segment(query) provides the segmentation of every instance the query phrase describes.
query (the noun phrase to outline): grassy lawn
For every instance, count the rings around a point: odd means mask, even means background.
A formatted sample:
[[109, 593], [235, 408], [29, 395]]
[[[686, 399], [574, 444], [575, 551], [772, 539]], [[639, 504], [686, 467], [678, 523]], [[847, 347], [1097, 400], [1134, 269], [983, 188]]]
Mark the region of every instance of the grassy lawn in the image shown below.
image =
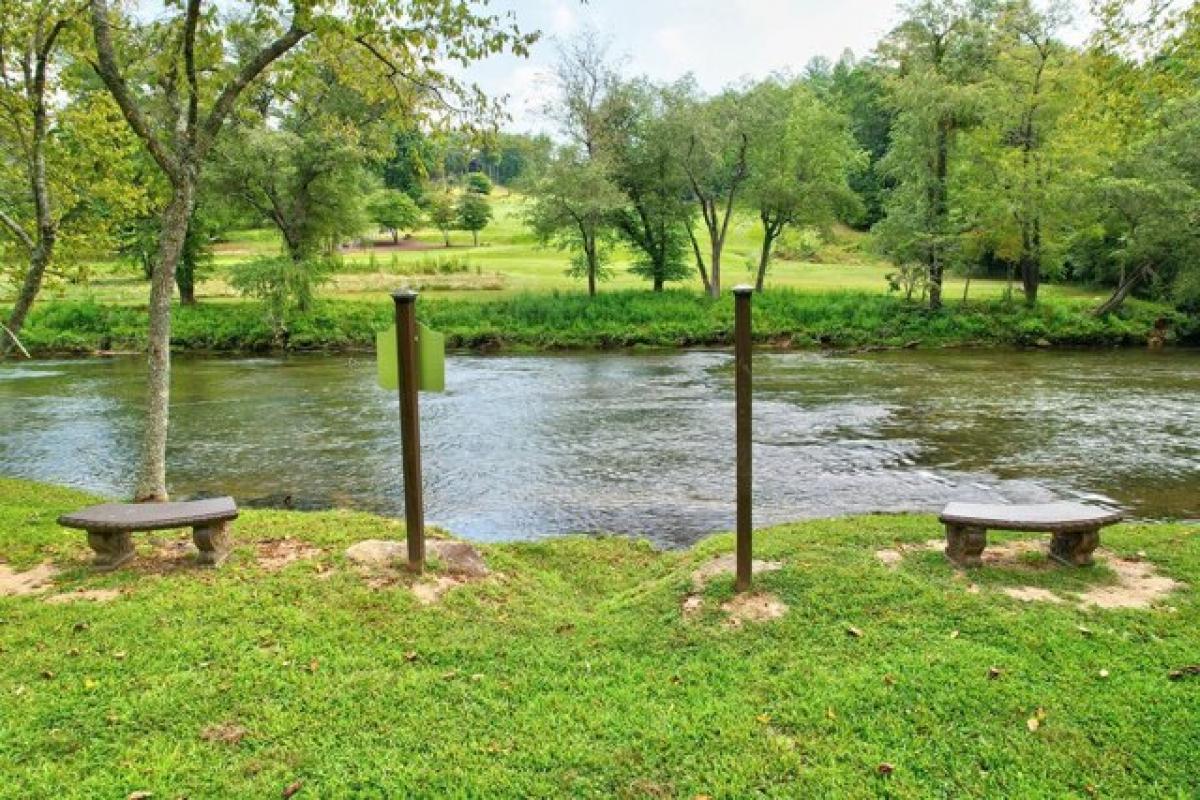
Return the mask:
[[[705, 611], [686, 621], [680, 611], [694, 568], [733, 546], [729, 536], [716, 536], [691, 550], [663, 553], [631, 540], [571, 538], [483, 547], [494, 576], [453, 590], [434, 606], [417, 605], [403, 578], [374, 587], [343, 559], [344, 547], [364, 538], [403, 538], [400, 523], [356, 513], [249, 512], [235, 525], [240, 548], [219, 572], [167, 567], [155, 550], [176, 535], [138, 535], [142, 553], [134, 567], [107, 576], [89, 573], [81, 534], [58, 529], [54, 516], [89, 500], [71, 491], [0, 479], [0, 557], [19, 570], [49, 559], [63, 569], [53, 590], [119, 588], [115, 601], [50, 604], [38, 596], [0, 597], [0, 797], [122, 798], [146, 790], [156, 798], [275, 797], [299, 783], [298, 797], [1075, 797], [1195, 797], [1200, 791], [1200, 676], [1169, 679], [1171, 671], [1200, 660], [1200, 604], [1187, 588], [1148, 610], [1081, 610], [1071, 594], [1115, 579], [1111, 569], [1052, 569], [1039, 555], [963, 577], [934, 550], [914, 549], [895, 570], [879, 563], [874, 550], [937, 537], [940, 529], [929, 517], [871, 516], [783, 526], [758, 533], [756, 556], [782, 561], [782, 570], [757, 577], [757, 585], [791, 607], [781, 619], [730, 627], [718, 605], [731, 596], [731, 581], [719, 576], [704, 589]], [[1195, 586], [1200, 580], [1200, 535], [1185, 525], [1126, 525], [1105, 534], [1106, 547], [1125, 557], [1140, 552], [1164, 574]], [[286, 537], [320, 548], [319, 554], [274, 570], [255, 559], [259, 547]], [[1020, 603], [1000, 591], [1015, 584], [1053, 589], [1066, 603]]]
[[[499, 189], [492, 199], [496, 218], [481, 235], [480, 247], [472, 247], [469, 233], [452, 232], [450, 248], [445, 248], [441, 232], [431, 229], [417, 231], [412, 240], [427, 249], [394, 250], [385, 246], [374, 250], [351, 250], [342, 255], [343, 269], [323, 291], [323, 295], [381, 300], [396, 286], [412, 283], [447, 296], [487, 299], [527, 292], [582, 291], [583, 281], [566, 275], [570, 254], [539, 246], [521, 221], [523, 197]], [[886, 293], [886, 276], [893, 268], [870, 252], [866, 235], [842, 228], [820, 254], [821, 263], [777, 260], [768, 278], [768, 286], [808, 292], [853, 291]], [[86, 285], [48, 288], [46, 296], [67, 299], [92, 298], [101, 303], [146, 303], [149, 285], [130, 264], [103, 261], [93, 266], [93, 279]], [[280, 237], [270, 229], [231, 232], [227, 242], [218, 245], [212, 276], [198, 287], [199, 298], [212, 302], [238, 298], [225, 279], [229, 266], [247, 258], [280, 253]], [[760, 225], [752, 215], [742, 214], [732, 224], [724, 257], [723, 285], [754, 282], [748, 264], [756, 264], [761, 238]], [[452, 258], [469, 261], [471, 274], [429, 279], [396, 274], [426, 262]], [[628, 272], [631, 253], [619, 248], [612, 263], [612, 278], [601, 283], [601, 291], [649, 288], [646, 281]], [[1073, 286], [1047, 285], [1043, 293], [1046, 298], [1078, 297], [1097, 299], [1106, 293]], [[970, 297], [981, 299], [1000, 297], [1007, 287], [1002, 280], [974, 280]], [[962, 297], [963, 277], [948, 277], [945, 288], [947, 299]], [[687, 281], [672, 285], [698, 290], [703, 287], [695, 274]], [[12, 289], [0, 286], [0, 302], [6, 302]]]

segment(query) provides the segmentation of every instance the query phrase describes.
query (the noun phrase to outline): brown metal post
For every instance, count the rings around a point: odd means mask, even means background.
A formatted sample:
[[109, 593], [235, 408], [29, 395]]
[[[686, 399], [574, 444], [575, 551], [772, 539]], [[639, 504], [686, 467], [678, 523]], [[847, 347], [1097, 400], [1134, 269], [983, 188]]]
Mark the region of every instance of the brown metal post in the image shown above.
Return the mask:
[[408, 290], [394, 292], [397, 347], [399, 366], [399, 397], [407, 537], [408, 568], [415, 573], [423, 572], [425, 561], [425, 550], [421, 464], [417, 364], [417, 329], [415, 307], [418, 292]]
[[750, 589], [752, 578], [752, 326], [751, 301], [754, 287], [742, 285], [733, 289], [735, 300], [735, 332], [736, 476], [736, 568], [735, 591], [741, 592]]

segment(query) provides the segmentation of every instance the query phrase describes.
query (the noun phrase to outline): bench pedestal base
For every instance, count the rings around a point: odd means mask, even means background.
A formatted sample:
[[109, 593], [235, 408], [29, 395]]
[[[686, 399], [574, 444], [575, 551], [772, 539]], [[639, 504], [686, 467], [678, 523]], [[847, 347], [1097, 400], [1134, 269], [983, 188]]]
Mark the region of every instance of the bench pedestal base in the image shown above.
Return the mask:
[[112, 533], [88, 531], [87, 536], [89, 545], [97, 555], [92, 564], [93, 568], [99, 571], [110, 571], [118, 568], [133, 559], [135, 553], [131, 534], [127, 532]]
[[977, 527], [946, 524], [946, 543], [945, 554], [955, 565], [966, 568], [980, 567], [981, 563], [981, 556], [986, 546], [986, 529]]
[[232, 548], [232, 540], [229, 530], [229, 522], [221, 522], [210, 525], [193, 527], [193, 541], [198, 550], [197, 563], [202, 566], [208, 566], [215, 567], [221, 565], [227, 558]]
[[1067, 533], [1063, 532], [1057, 532], [1053, 534], [1049, 554], [1052, 559], [1068, 566], [1089, 566], [1093, 564], [1093, 554], [1100, 542], [1099, 529], [1093, 530]]

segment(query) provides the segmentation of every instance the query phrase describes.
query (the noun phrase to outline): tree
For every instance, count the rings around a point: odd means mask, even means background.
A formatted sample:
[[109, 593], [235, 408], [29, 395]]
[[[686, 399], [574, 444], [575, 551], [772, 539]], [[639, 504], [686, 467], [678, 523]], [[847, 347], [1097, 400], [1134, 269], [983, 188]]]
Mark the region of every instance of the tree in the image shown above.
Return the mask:
[[392, 189], [384, 189], [374, 195], [368, 205], [368, 210], [374, 222], [391, 233], [394, 243], [399, 243], [399, 236], [402, 231], [415, 229], [419, 225], [421, 217], [421, 209], [406, 193]]
[[[701, 100], [692, 81], [686, 80], [672, 87], [668, 95], [668, 116], [678, 148], [678, 157], [708, 235], [709, 259], [707, 286], [710, 296], [719, 298], [721, 290], [721, 259], [736, 203], [749, 175], [749, 155], [752, 125], [741, 95], [731, 89], [710, 100]], [[703, 263], [697, 241], [692, 234], [698, 265], [703, 274]]]
[[886, 204], [886, 218], [874, 227], [886, 251], [897, 263], [920, 262], [927, 273], [930, 308], [941, 308], [943, 276], [948, 264], [957, 256], [958, 236], [951, 219], [950, 170], [959, 133], [974, 122], [979, 112], [974, 83], [988, 55], [979, 17], [986, 13], [987, 0], [978, 0], [970, 5], [962, 0], [923, 0], [907, 8], [907, 16], [879, 48], [897, 69], [889, 94], [895, 113], [891, 149], [880, 166], [896, 184]]
[[466, 188], [468, 192], [480, 195], [490, 195], [492, 191], [493, 187], [491, 180], [482, 172], [474, 172], [467, 175]]
[[449, 231], [454, 230], [459, 221], [458, 212], [453, 196], [447, 192], [439, 192], [427, 196], [423, 202], [431, 223], [443, 234], [445, 247], [451, 247]]
[[493, 213], [491, 205], [484, 196], [471, 192], [464, 192], [458, 199], [455, 209], [459, 228], [472, 232], [474, 246], [479, 246], [479, 232], [486, 228], [492, 219]]
[[459, 88], [454, 81], [431, 66], [439, 60], [469, 62], [506, 48], [523, 55], [532, 41], [510, 25], [501, 25], [495, 17], [476, 13], [470, 0], [349, 1], [293, 0], [285, 14], [274, 1], [253, 0], [217, 14], [200, 0], [186, 0], [152, 21], [116, 17], [107, 0], [88, 0], [98, 73], [134, 133], [142, 141], [170, 186], [170, 199], [164, 211], [149, 305], [147, 416], [134, 496], [139, 500], [165, 500], [170, 362], [171, 296], [200, 176], [220, 133], [246, 91], [279, 60], [315, 32], [370, 51], [386, 74], [407, 86]]
[[[631, 272], [650, 280], [654, 291], [661, 292], [667, 282], [682, 280], [689, 274], [685, 259], [690, 222], [694, 213], [686, 177], [677, 159], [674, 131], [664, 118], [663, 91], [643, 80], [620, 84], [605, 102], [604, 144], [605, 167], [610, 179], [628, 200], [615, 214], [615, 224], [620, 234], [633, 248], [637, 256]], [[701, 262], [697, 263], [706, 288], [709, 280]]]
[[599, 279], [605, 277], [604, 264], [605, 251], [614, 235], [614, 214], [625, 205], [625, 197], [607, 175], [605, 169], [593, 159], [589, 159], [577, 146], [563, 148], [552, 160], [543, 176], [531, 188], [533, 201], [526, 214], [526, 221], [540, 241], [575, 253], [574, 263], [578, 266], [571, 272], [586, 277], [589, 296], [595, 296]]
[[864, 216], [860, 222], [868, 227], [883, 218], [887, 185], [879, 163], [891, 146], [891, 132], [893, 121], [893, 109], [888, 105], [886, 75], [883, 68], [872, 60], [858, 61], [848, 50], [833, 67], [828, 94], [829, 102], [849, 119], [850, 127], [859, 149], [867, 153], [868, 159], [850, 173], [849, 182], [864, 204]]
[[758, 214], [764, 232], [755, 284], [756, 291], [762, 292], [774, 243], [788, 226], [826, 226], [840, 215], [848, 216], [861, 211], [861, 202], [848, 184], [849, 173], [865, 159], [865, 154], [858, 151], [845, 117], [824, 103], [804, 84], [785, 85], [777, 80], [768, 80], [752, 88], [744, 98], [753, 120], [748, 159], [747, 202]]
[[[74, 10], [67, 2], [15, 0], [0, 5], [0, 155], [0, 235], [11, 239], [24, 256], [18, 266], [4, 265], [0, 270], [21, 288], [0, 333], [0, 357], [14, 347], [29, 312], [47, 279], [67, 275], [55, 262], [65, 249], [68, 264], [72, 250], [91, 251], [110, 247], [112, 232], [129, 216], [145, 208], [146, 193], [131, 176], [133, 138], [127, 135], [117, 110], [105, 93], [90, 90], [78, 61], [80, 41], [72, 25]], [[78, 259], [72, 266], [71, 278], [84, 275], [87, 263]]]

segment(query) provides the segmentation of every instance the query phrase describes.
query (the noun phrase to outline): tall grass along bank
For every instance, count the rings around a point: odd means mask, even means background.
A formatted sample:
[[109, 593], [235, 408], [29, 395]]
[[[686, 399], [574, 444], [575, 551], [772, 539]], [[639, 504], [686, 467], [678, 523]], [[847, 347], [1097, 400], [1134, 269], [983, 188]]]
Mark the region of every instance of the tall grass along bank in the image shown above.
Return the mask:
[[[994, 300], [957, 305], [935, 312], [894, 297], [855, 292], [811, 293], [776, 290], [754, 297], [754, 335], [757, 342], [792, 347], [835, 347], [930, 345], [1144, 345], [1157, 319], [1167, 318], [1175, 342], [1196, 340], [1198, 322], [1151, 303], [1132, 302], [1118, 314], [1095, 318], [1088, 302], [1063, 299], [1047, 300], [1034, 307]], [[425, 296], [419, 301], [419, 315], [426, 323], [446, 334], [449, 347], [487, 349], [566, 349], [721, 345], [731, 340], [734, 307], [730, 297], [714, 300], [689, 291], [614, 291], [590, 298], [581, 293], [523, 294], [487, 301]], [[171, 341], [178, 349], [236, 352], [365, 348], [373, 345], [375, 332], [392, 323], [391, 303], [327, 299], [275, 326], [257, 302], [207, 303], [176, 308]], [[145, 346], [147, 315], [144, 307], [83, 302], [48, 302], [36, 308], [21, 337], [32, 353], [85, 353], [113, 350], [140, 350]]]

